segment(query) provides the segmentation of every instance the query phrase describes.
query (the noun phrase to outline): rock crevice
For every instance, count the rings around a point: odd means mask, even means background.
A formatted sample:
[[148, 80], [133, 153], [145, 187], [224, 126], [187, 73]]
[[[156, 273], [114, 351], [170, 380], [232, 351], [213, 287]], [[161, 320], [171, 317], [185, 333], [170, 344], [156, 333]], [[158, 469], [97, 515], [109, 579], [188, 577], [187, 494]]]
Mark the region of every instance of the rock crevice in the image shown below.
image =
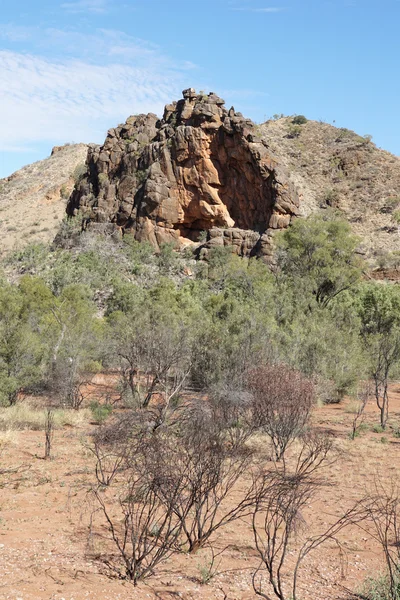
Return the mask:
[[[138, 241], [150, 241], [157, 249], [162, 242], [172, 242], [177, 246], [198, 240], [201, 232], [215, 230], [224, 232], [208, 239], [218, 239], [220, 244], [232, 240], [242, 240], [235, 244], [240, 254], [256, 253], [268, 256], [268, 243], [260, 243], [261, 239], [270, 240], [270, 230], [285, 228], [299, 212], [299, 198], [284, 169], [273, 156], [266, 143], [259, 134], [257, 126], [232, 108], [227, 110], [222, 99], [215, 94], [199, 95], [192, 89], [183, 91], [183, 99], [166, 106], [162, 120], [153, 114], [132, 116], [124, 124], [109, 130], [103, 146], [89, 146], [87, 160], [87, 171], [71, 195], [67, 209], [68, 214], [73, 215], [78, 209], [84, 214], [87, 227], [96, 222], [113, 223], [126, 233], [131, 232]], [[241, 235], [240, 230], [250, 230], [257, 235]]]

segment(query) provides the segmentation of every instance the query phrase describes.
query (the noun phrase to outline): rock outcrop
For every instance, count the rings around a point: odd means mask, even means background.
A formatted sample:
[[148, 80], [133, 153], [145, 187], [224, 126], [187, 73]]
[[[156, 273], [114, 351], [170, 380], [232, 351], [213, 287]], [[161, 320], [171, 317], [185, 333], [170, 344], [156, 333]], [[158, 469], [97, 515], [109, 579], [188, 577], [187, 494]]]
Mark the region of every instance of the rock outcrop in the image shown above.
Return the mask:
[[284, 169], [273, 156], [267, 144], [260, 135], [257, 126], [232, 108], [228, 111], [224, 106], [224, 101], [215, 94], [199, 95], [192, 89], [183, 91], [183, 99], [166, 106], [162, 120], [153, 114], [130, 116], [124, 124], [110, 130], [103, 146], [90, 145], [87, 157], [87, 170], [71, 196], [67, 208], [68, 214], [73, 215], [79, 210], [83, 214], [85, 226], [99, 229], [109, 222], [125, 233], [132, 233], [138, 241], [148, 241], [157, 249], [163, 242], [171, 242], [178, 246], [197, 241], [204, 230], [208, 232], [208, 245], [230, 245], [241, 255], [270, 256], [271, 231], [289, 226], [291, 218], [299, 214], [299, 198]]

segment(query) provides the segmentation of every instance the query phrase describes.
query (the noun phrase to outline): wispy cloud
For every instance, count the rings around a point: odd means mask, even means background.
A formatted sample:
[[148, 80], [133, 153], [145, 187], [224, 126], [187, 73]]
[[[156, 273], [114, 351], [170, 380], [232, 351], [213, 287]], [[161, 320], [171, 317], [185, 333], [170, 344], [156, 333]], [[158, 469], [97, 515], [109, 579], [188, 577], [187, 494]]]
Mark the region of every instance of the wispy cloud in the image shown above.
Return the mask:
[[235, 11], [239, 11], [257, 13], [277, 13], [281, 12], [285, 10], [283, 7], [265, 7], [261, 8], [247, 7], [232, 7], [231, 10]]
[[0, 24], [0, 39], [12, 42], [17, 42], [26, 41], [31, 35], [31, 28], [16, 25], [12, 24]]
[[61, 4], [61, 8], [65, 9], [68, 13], [96, 13], [101, 14], [107, 11], [108, 4], [108, 0], [78, 0], [71, 2], [66, 2]]
[[[22, 147], [48, 141], [52, 144], [71, 141], [102, 142], [106, 129], [124, 120], [131, 114], [153, 112], [160, 114], [165, 103], [180, 96], [180, 90], [192, 83], [186, 79], [191, 65], [174, 63], [158, 48], [141, 40], [134, 40], [125, 34], [114, 31], [100, 31], [88, 38], [82, 34], [49, 29], [41, 42], [45, 44], [51, 39], [55, 41], [60, 52], [57, 59], [35, 53], [25, 54], [9, 50], [0, 51], [0, 76], [2, 83], [0, 90], [0, 102], [2, 109], [2, 126], [0, 130], [0, 149], [20, 151]], [[68, 46], [72, 40], [79, 49], [79, 60]]]

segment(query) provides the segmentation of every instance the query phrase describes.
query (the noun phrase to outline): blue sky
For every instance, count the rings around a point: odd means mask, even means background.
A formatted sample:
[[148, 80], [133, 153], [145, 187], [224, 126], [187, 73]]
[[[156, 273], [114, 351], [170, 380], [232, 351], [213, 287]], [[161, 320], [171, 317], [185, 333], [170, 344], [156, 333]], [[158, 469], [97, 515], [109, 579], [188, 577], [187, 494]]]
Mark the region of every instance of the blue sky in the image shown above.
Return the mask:
[[107, 129], [123, 121], [131, 114], [142, 112], [162, 113], [163, 104], [180, 97], [182, 89], [191, 86], [199, 90], [214, 91], [225, 98], [226, 102], [260, 123], [276, 113], [299, 114], [352, 129], [362, 135], [371, 134], [376, 145], [400, 155], [400, 35], [400, 0], [270, 0], [91, 0], [16, 0], [3, 3], [0, 19], [0, 177], [6, 176], [25, 164], [48, 156], [53, 145], [69, 142], [103, 142]]

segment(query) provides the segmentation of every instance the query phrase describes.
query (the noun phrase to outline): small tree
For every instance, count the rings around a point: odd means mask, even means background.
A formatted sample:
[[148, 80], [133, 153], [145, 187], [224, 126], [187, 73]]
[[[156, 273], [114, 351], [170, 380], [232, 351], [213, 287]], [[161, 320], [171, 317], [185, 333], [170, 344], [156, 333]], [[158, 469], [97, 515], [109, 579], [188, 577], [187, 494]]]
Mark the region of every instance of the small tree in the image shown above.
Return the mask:
[[267, 434], [271, 441], [277, 462], [283, 458], [288, 447], [303, 431], [308, 422], [313, 404], [315, 391], [312, 382], [304, 377], [300, 372], [281, 364], [271, 365], [267, 364], [253, 369], [248, 375], [248, 387], [252, 395], [252, 405], [253, 417], [255, 425]]
[[43, 346], [37, 333], [31, 325], [28, 314], [25, 309], [22, 295], [16, 287], [3, 283], [0, 290], [0, 397], [9, 404], [13, 404], [17, 401], [18, 392], [25, 387], [37, 383], [42, 377]]
[[[135, 586], [141, 581], [153, 574], [156, 567], [174, 551], [181, 526], [175, 515], [174, 504], [180, 488], [180, 482], [174, 482], [178, 486], [170, 491], [168, 498], [161, 499], [158, 491], [163, 474], [159, 468], [153, 468], [150, 472], [145, 469], [146, 460], [139, 453], [130, 468], [123, 471], [119, 478], [114, 478], [107, 489], [97, 488], [94, 492], [95, 498], [103, 516], [111, 539], [117, 551], [117, 556], [103, 556], [104, 562], [121, 577], [130, 580]], [[117, 503], [113, 501], [112, 494], [117, 496]], [[155, 480], [152, 473], [157, 473]], [[171, 486], [169, 482], [164, 484]]]
[[361, 320], [361, 337], [367, 362], [368, 371], [374, 383], [374, 393], [376, 402], [380, 412], [380, 425], [385, 430], [389, 412], [389, 398], [388, 391], [389, 379], [394, 369], [400, 360], [400, 294], [396, 287], [385, 285], [372, 285], [363, 286], [359, 299], [359, 313]]
[[[265, 471], [257, 480], [256, 502], [254, 508], [252, 523], [255, 545], [260, 558], [260, 565], [253, 574], [252, 581], [256, 595], [267, 600], [271, 600], [272, 594], [280, 600], [297, 600], [297, 593], [300, 567], [304, 559], [312, 552], [328, 541], [332, 541], [340, 547], [340, 542], [337, 536], [343, 528], [364, 518], [365, 512], [362, 507], [356, 505], [347, 512], [323, 532], [313, 535], [308, 532], [303, 512], [312, 501], [321, 483], [315, 474], [328, 457], [331, 447], [331, 441], [318, 434], [306, 437], [292, 469]], [[298, 541], [302, 540], [299, 550], [293, 548], [294, 537]]]
[[278, 262], [281, 270], [290, 280], [292, 284], [300, 290], [302, 295], [311, 294], [320, 306], [325, 307], [337, 296], [357, 283], [360, 278], [362, 265], [354, 252], [359, 242], [357, 238], [352, 235], [350, 225], [344, 221], [331, 214], [327, 214], [324, 218], [316, 216], [296, 220], [280, 237]]
[[372, 390], [368, 381], [358, 389], [357, 394], [357, 406], [356, 411], [354, 415], [352, 426], [351, 439], [354, 440], [363, 421], [365, 416], [364, 412], [367, 405], [371, 397]]
[[189, 376], [192, 362], [191, 339], [191, 334], [188, 327], [183, 323], [176, 324], [172, 319], [169, 324], [162, 321], [157, 323], [153, 322], [145, 316], [141, 318], [136, 315], [125, 315], [118, 313], [111, 318], [111, 339], [110, 353], [112, 357], [116, 356], [121, 369], [121, 375], [123, 388], [129, 391], [136, 405], [140, 407], [147, 408], [154, 397], [158, 396], [162, 401], [162, 405], [166, 411], [173, 400], [182, 389]]
[[292, 123], [295, 125], [302, 125], [307, 123], [308, 121], [308, 119], [303, 115], [295, 115], [292, 120]]
[[98, 360], [101, 351], [102, 325], [94, 316], [95, 306], [91, 301], [88, 289], [81, 285], [70, 285], [65, 288], [60, 297], [54, 299], [46, 319], [49, 350], [48, 379], [49, 388], [62, 404], [75, 409], [80, 409], [85, 396], [85, 389], [101, 366]]

